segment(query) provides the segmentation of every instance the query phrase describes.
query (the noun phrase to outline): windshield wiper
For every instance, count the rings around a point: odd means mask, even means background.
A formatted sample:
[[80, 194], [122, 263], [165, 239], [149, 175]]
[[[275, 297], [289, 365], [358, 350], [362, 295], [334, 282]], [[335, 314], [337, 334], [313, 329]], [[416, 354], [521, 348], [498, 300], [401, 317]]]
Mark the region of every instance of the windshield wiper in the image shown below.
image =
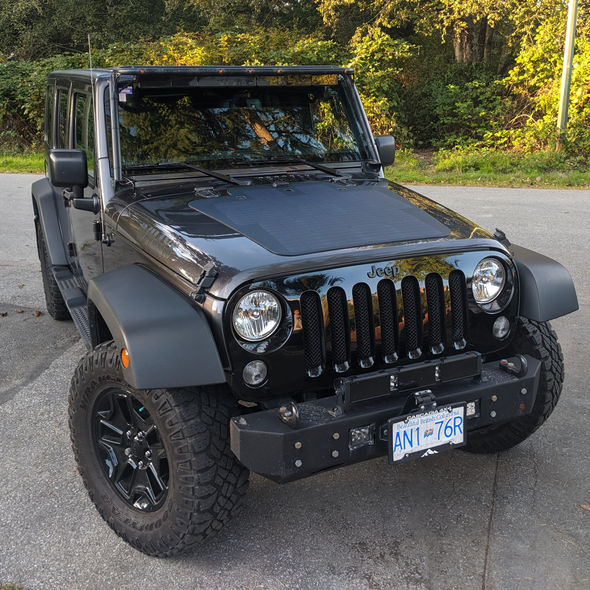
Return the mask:
[[204, 174], [235, 185], [244, 185], [245, 182], [235, 179], [231, 176], [221, 173], [203, 168], [184, 162], [167, 162], [163, 163], [150, 164], [123, 166], [124, 170], [129, 171], [135, 170], [150, 169], [154, 170], [161, 169], [177, 169], [186, 168], [197, 171]]
[[291, 162], [304, 164], [313, 168], [335, 176], [349, 176], [343, 174], [337, 170], [321, 164], [314, 163], [297, 156], [274, 156], [266, 158], [254, 158], [247, 161], [255, 163], [287, 163]]

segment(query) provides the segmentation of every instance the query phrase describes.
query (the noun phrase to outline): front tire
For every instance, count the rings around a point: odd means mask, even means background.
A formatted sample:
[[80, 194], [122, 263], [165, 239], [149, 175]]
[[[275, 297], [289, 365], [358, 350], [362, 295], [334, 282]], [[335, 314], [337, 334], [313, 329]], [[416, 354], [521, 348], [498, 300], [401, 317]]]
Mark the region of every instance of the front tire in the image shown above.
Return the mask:
[[533, 408], [530, 414], [494, 428], [485, 428], [468, 434], [464, 450], [475, 453], [495, 453], [510, 449], [524, 441], [538, 429], [548, 418], [554, 409], [561, 394], [564, 376], [563, 355], [555, 333], [548, 322], [539, 322], [519, 317], [517, 331], [509, 350], [505, 352], [506, 357], [516, 354], [528, 354], [541, 361], [541, 371], [539, 387]]
[[102, 517], [118, 535], [138, 550], [151, 556], [166, 557], [190, 550], [193, 546], [224, 526], [241, 509], [248, 486], [248, 470], [240, 464], [229, 448], [229, 421], [239, 406], [228, 390], [219, 386], [178, 389], [136, 390], [124, 381], [119, 353], [113, 342], [100, 345], [83, 357], [72, 380], [69, 402], [69, 420], [73, 450], [84, 485]]

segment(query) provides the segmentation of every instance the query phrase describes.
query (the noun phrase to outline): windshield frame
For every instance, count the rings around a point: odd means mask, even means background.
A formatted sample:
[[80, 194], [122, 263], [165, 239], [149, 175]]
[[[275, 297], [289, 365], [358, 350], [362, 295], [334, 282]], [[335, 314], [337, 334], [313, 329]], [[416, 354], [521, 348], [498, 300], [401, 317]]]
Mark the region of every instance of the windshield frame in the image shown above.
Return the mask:
[[[327, 67], [292, 67], [280, 69], [264, 67], [246, 70], [265, 76], [300, 75], [304, 74], [311, 76], [330, 74], [337, 76], [337, 83], [331, 85], [338, 88], [345, 116], [359, 159], [334, 161], [318, 159], [322, 165], [337, 168], [340, 163], [346, 167], [356, 164], [362, 167], [366, 162], [373, 163], [378, 161], [376, 150], [369, 124], [357, 91], [353, 83], [352, 70], [348, 69]], [[142, 75], [118, 75], [117, 70], [113, 70], [111, 74], [109, 103], [110, 111], [119, 113], [119, 92], [131, 83], [146, 82]], [[195, 81], [203, 75], [211, 73], [211, 68], [182, 68], [154, 68], [145, 68], [163, 75], [149, 78], [161, 87], [171, 86], [174, 79], [170, 74], [191, 72]], [[115, 182], [125, 179], [120, 137], [119, 117], [111, 117], [111, 131], [113, 138], [113, 169]], [[245, 159], [242, 167], [236, 163], [232, 166], [232, 173], [239, 174], [248, 170], [245, 166], [256, 164], [256, 157], [251, 160]], [[223, 78], [239, 85], [244, 85], [245, 76], [222, 76], [218, 82], [219, 86], [223, 85]], [[231, 74], [244, 74], [246, 67], [234, 67], [217, 70], [220, 74], [229, 70]], [[219, 166], [207, 166], [208, 169], [215, 170], [228, 169], [226, 160], [219, 159]], [[174, 84], [174, 88], [180, 90], [195, 87], [195, 83]], [[245, 82], [250, 86], [257, 85], [253, 75], [251, 80]], [[290, 152], [279, 153], [275, 155], [293, 156]], [[294, 84], [294, 86], [308, 86], [308, 84]], [[269, 151], [268, 156], [274, 155]], [[277, 166], [281, 163], [277, 160]], [[299, 158], [304, 159], [300, 154]]]

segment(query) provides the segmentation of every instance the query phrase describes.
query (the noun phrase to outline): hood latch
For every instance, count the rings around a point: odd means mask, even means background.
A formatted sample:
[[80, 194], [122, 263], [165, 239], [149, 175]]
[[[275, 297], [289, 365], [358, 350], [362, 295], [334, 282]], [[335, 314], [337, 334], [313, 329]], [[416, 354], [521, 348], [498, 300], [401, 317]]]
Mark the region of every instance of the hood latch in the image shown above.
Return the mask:
[[201, 273], [197, 281], [195, 290], [190, 293], [190, 298], [199, 303], [204, 303], [206, 296], [206, 290], [212, 286], [218, 274], [213, 263], [206, 264]]

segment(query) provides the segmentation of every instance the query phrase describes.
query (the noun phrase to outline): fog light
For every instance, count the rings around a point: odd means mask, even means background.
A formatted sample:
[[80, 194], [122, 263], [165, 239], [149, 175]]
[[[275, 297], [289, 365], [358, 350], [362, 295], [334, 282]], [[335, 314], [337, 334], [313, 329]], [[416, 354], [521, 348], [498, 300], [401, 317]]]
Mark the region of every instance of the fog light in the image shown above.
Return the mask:
[[369, 425], [364, 427], [354, 428], [349, 431], [349, 448], [352, 450], [368, 445], [374, 445], [374, 429], [373, 425]]
[[510, 321], [504, 316], [499, 316], [495, 321], [493, 325], [493, 334], [497, 339], [501, 340], [507, 337], [510, 331]]
[[246, 365], [243, 371], [243, 378], [245, 383], [253, 387], [261, 385], [266, 379], [267, 375], [267, 368], [264, 362], [256, 360], [252, 361]]
[[476, 400], [472, 402], [468, 402], [466, 406], [466, 417], [476, 417], [478, 413], [477, 404]]

